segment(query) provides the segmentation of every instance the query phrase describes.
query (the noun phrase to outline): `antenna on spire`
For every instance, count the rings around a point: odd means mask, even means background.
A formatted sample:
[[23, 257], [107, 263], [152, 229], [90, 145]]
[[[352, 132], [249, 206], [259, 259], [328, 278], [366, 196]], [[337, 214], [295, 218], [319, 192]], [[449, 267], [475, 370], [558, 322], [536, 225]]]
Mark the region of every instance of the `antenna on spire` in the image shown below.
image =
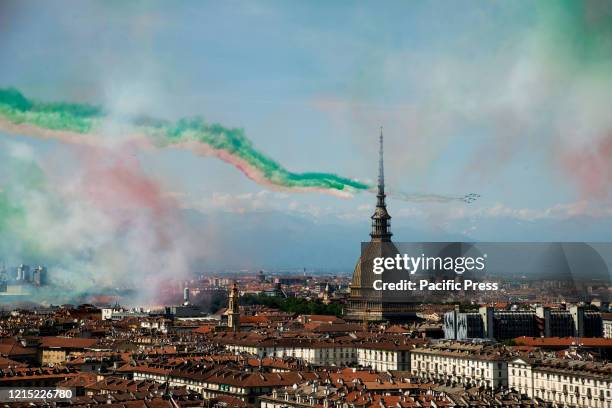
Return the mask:
[[379, 164], [378, 187], [378, 193], [380, 194], [384, 194], [384, 175], [383, 152], [383, 128], [381, 125], [380, 129], [379, 146]]

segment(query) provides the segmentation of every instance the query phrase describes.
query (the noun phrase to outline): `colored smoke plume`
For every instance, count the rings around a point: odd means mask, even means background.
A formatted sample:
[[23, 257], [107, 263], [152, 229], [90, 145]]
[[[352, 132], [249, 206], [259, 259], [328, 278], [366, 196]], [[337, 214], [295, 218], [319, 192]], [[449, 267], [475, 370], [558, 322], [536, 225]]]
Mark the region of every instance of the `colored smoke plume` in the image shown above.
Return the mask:
[[[297, 173], [289, 171], [277, 162], [256, 149], [253, 144], [245, 135], [242, 129], [227, 128], [217, 124], [209, 124], [199, 118], [183, 119], [173, 122], [145, 117], [124, 117], [108, 114], [103, 108], [84, 104], [62, 103], [44, 103], [28, 99], [15, 89], [0, 89], [0, 128], [10, 133], [56, 139], [64, 142], [89, 145], [104, 145], [100, 129], [112, 122], [112, 126], [130, 134], [135, 142], [159, 148], [179, 148], [189, 150], [198, 155], [214, 156], [232, 165], [255, 182], [273, 189], [283, 189], [295, 191], [315, 191], [334, 194], [345, 197], [360, 191], [372, 191], [374, 186], [357, 180], [330, 173], [314, 172]], [[397, 192], [395, 196], [403, 200], [444, 202], [451, 201], [472, 201], [466, 196], [450, 196], [431, 194], [406, 194]]]
[[49, 265], [49, 285], [34, 291], [27, 300], [46, 303], [55, 302], [89, 301], [96, 293], [119, 294], [123, 291], [138, 288], [137, 292], [121, 300], [126, 303], [155, 302], [168, 275], [176, 279], [188, 278], [190, 270], [198, 257], [205, 254], [205, 248], [197, 247], [197, 236], [184, 221], [177, 203], [163, 194], [162, 185], [145, 175], [137, 161], [123, 145], [114, 149], [86, 146], [75, 146], [62, 150], [60, 157], [35, 157], [27, 145], [7, 142], [0, 153], [3, 169], [0, 180], [0, 251], [6, 258], [2, 260], [12, 266], [22, 262]]

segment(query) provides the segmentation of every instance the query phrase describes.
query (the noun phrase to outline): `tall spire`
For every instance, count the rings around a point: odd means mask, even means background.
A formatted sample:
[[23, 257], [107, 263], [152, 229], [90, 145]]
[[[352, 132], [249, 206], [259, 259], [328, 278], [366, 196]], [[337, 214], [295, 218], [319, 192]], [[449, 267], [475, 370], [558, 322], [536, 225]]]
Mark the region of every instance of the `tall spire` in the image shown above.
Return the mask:
[[384, 173], [383, 150], [383, 128], [381, 125], [380, 129], [379, 144], [379, 163], [378, 186], [378, 195], [384, 195]]
[[386, 196], [384, 189], [384, 169], [383, 146], [383, 136], [382, 127], [381, 125], [379, 140], [379, 168], [378, 181], [377, 202], [375, 211], [371, 218], [372, 220], [372, 230], [370, 234], [373, 241], [387, 242], [391, 241], [390, 222], [391, 217], [387, 212], [385, 200]]

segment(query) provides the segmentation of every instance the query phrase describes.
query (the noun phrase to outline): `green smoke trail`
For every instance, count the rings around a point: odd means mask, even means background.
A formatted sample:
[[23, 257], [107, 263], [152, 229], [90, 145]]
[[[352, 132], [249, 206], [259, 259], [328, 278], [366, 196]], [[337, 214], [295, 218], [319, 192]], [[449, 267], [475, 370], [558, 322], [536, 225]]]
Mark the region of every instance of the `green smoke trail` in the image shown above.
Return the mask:
[[0, 190], [0, 233], [6, 232], [10, 227], [13, 220], [20, 216], [21, 212], [19, 208], [13, 205], [9, 199], [8, 195], [4, 192]]
[[[188, 143], [202, 144], [217, 151], [225, 153], [224, 159], [238, 167], [250, 177], [263, 180], [278, 186], [288, 188], [306, 188], [345, 191], [368, 190], [371, 186], [355, 180], [329, 173], [319, 173], [315, 172], [299, 173], [290, 172], [274, 160], [257, 150], [241, 129], [226, 128], [218, 124], [208, 124], [199, 118], [183, 119], [173, 122], [143, 117], [137, 118], [122, 118], [126, 123], [135, 127], [135, 131], [146, 135], [157, 146], [164, 147]], [[71, 132], [84, 135], [94, 133], [96, 129], [109, 114], [103, 108], [82, 104], [58, 103], [44, 103], [28, 99], [17, 90], [12, 89], [0, 89], [0, 116], [14, 125], [29, 125], [45, 130]]]
[[591, 0], [587, 1], [571, 0], [560, 0], [538, 2], [541, 33], [542, 39], [547, 45], [542, 51], [548, 55], [544, 55], [557, 63], [562, 63], [571, 69], [588, 71], [589, 75], [595, 75], [599, 73], [609, 76], [609, 69], [612, 63], [612, 3], [606, 0]]
[[2, 172], [0, 175], [0, 237], [15, 237], [19, 231], [19, 227], [24, 225], [24, 221], [25, 211], [22, 204], [15, 197], [22, 196], [23, 191], [30, 191], [43, 192], [46, 184], [43, 171], [37, 164], [24, 160], [18, 160], [13, 158], [9, 155], [0, 154], [0, 163], [2, 163]]
[[[32, 231], [28, 224], [28, 214], [24, 200], [37, 198], [41, 194], [46, 194], [46, 185], [42, 169], [35, 164], [27, 161], [15, 159], [5, 155], [0, 155], [0, 161], [3, 165], [0, 181], [0, 259], [9, 254], [20, 253], [26, 256], [35, 255], [40, 255], [40, 247], [37, 238], [37, 231]], [[24, 194], [24, 190], [30, 192], [30, 194]]]

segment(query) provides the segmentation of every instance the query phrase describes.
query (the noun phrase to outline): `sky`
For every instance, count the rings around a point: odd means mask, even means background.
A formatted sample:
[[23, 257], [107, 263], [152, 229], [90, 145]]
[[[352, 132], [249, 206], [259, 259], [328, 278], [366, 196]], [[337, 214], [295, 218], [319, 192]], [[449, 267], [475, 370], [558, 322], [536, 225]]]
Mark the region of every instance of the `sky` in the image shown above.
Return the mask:
[[[0, 124], [0, 203], [0, 254], [9, 264], [45, 262], [78, 288], [113, 286], [150, 276], [152, 270], [180, 277], [212, 268], [247, 269], [290, 267], [350, 271], [358, 255], [360, 241], [367, 240], [375, 197], [367, 191], [344, 190], [341, 198], [331, 189], [307, 190], [273, 184], [261, 174], [238, 169], [242, 163], [199, 146], [145, 145], [139, 144], [139, 129], [116, 118], [147, 116], [172, 123], [188, 116], [241, 131], [257, 150], [291, 172], [324, 172], [370, 185], [376, 181], [379, 126], [384, 127], [388, 201], [396, 241], [454, 240], [479, 241], [609, 241], [612, 224], [612, 115], [612, 3], [603, 0], [541, 2], [519, 1], [326, 2], [248, 1], [204, 2], [0, 1], [0, 6], [0, 88], [13, 88], [31, 101], [88, 104], [104, 107], [106, 114], [81, 141], [44, 128], [41, 122]], [[457, 199], [468, 193], [480, 194], [478, 201], [469, 204]]]

